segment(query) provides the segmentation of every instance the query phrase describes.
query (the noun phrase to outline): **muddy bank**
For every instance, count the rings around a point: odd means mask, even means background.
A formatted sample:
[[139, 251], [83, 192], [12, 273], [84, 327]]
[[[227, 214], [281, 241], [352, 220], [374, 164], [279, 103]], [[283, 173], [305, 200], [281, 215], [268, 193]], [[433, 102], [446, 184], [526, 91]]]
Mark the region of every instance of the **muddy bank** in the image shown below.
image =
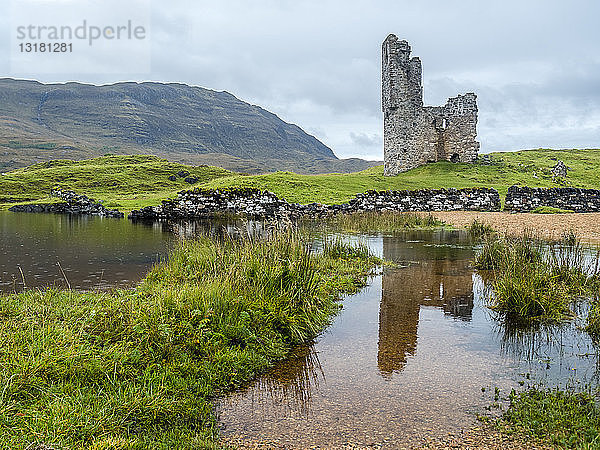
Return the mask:
[[468, 226], [476, 219], [489, 225], [501, 232], [511, 234], [520, 234], [523, 230], [527, 229], [550, 239], [559, 238], [561, 234], [570, 230], [574, 231], [583, 241], [600, 245], [600, 213], [547, 214], [492, 212], [458, 211], [449, 211], [447, 212], [433, 212], [434, 217], [456, 227], [463, 227]]

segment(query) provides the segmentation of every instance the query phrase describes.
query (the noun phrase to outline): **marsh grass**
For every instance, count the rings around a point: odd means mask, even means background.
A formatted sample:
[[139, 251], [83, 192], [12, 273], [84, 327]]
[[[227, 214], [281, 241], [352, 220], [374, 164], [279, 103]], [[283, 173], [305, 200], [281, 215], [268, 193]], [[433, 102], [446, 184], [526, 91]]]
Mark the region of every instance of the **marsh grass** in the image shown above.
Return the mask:
[[581, 296], [589, 295], [598, 287], [599, 275], [598, 258], [592, 263], [586, 262], [584, 249], [579, 240], [572, 233], [564, 235], [559, 242], [547, 243], [525, 231], [521, 237], [500, 237], [488, 234], [474, 260], [475, 268], [482, 270], [492, 270], [491, 288], [488, 292], [488, 306], [499, 314], [502, 319], [513, 324], [525, 324], [533, 322], [558, 322], [575, 317], [571, 306]]
[[445, 226], [445, 223], [436, 219], [432, 214], [388, 211], [378, 212], [361, 212], [349, 214], [340, 214], [327, 218], [326, 224], [337, 230], [347, 232], [365, 233], [374, 232], [387, 232], [391, 233], [401, 231], [408, 229], [423, 228], [428, 229]]
[[510, 407], [499, 423], [503, 432], [514, 432], [532, 437], [552, 444], [562, 448], [598, 448], [600, 444], [600, 409], [595, 401], [594, 395], [589, 391], [581, 391], [553, 389], [549, 390], [533, 388], [517, 394], [513, 391], [510, 396]]
[[467, 228], [469, 234], [472, 238], [479, 239], [492, 234], [496, 231], [489, 225], [476, 219], [475, 218]]
[[362, 241], [355, 242], [351, 245], [348, 244], [347, 240], [338, 235], [325, 235], [323, 242], [323, 253], [329, 257], [336, 259], [340, 258], [349, 259], [358, 259], [367, 260], [371, 257], [371, 253], [366, 243]]
[[105, 293], [58, 290], [33, 290], [0, 298], [0, 440], [2, 448], [21, 448], [41, 444], [61, 448], [125, 449], [160, 448], [212, 448], [217, 436], [212, 401], [218, 396], [247, 382], [287, 355], [294, 346], [311, 339], [325, 327], [339, 307], [337, 301], [341, 292], [353, 292], [365, 281], [364, 277], [377, 262], [361, 249], [336, 241], [318, 254], [293, 230], [274, 233], [265, 240], [237, 239], [181, 241], [172, 251], [168, 259], [155, 266], [135, 290]]

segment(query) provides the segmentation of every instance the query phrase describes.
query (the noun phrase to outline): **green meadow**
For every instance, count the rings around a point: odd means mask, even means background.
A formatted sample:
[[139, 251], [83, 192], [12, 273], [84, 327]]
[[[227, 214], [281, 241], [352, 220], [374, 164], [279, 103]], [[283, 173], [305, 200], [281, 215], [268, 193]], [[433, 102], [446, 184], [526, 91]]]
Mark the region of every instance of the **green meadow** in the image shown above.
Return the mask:
[[[503, 198], [511, 185], [538, 187], [561, 187], [600, 188], [600, 150], [552, 150], [538, 149], [491, 154], [491, 164], [457, 164], [442, 162], [425, 165], [394, 177], [383, 177], [383, 166], [378, 166], [359, 172], [344, 174], [302, 175], [289, 172], [277, 172], [258, 175], [246, 175], [211, 166], [187, 166], [151, 156], [109, 156], [81, 161], [59, 160], [38, 164], [6, 173], [0, 177], [0, 209], [6, 209], [16, 202], [48, 202], [50, 189], [60, 186], [104, 201], [105, 205], [125, 211], [151, 205], [159, 204], [161, 200], [175, 196], [178, 191], [195, 187], [207, 188], [250, 187], [269, 190], [291, 202], [308, 203], [315, 202], [332, 204], [346, 202], [356, 194], [369, 190], [486, 187], [497, 189]], [[553, 180], [551, 169], [560, 158], [570, 169], [566, 179]], [[167, 177], [183, 170], [199, 180], [191, 186], [180, 177], [170, 182]]]

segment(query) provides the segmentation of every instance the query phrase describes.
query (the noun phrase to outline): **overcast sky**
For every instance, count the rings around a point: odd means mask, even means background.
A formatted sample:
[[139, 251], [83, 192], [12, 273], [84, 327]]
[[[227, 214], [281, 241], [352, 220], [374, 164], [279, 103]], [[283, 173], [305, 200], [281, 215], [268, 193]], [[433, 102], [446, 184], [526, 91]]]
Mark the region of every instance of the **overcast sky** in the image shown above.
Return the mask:
[[[382, 160], [382, 117], [380, 101], [381, 43], [390, 32], [408, 41], [423, 63], [424, 99], [427, 105], [440, 105], [457, 93], [474, 92], [478, 95], [479, 115], [478, 134], [482, 152], [544, 147], [555, 148], [600, 148], [600, 3], [596, 0], [471, 0], [384, 1], [334, 0], [269, 0], [153, 1], [87, 2], [80, 0], [18, 0], [11, 11], [9, 0], [0, 0], [4, 14], [0, 14], [0, 76], [31, 78], [47, 82], [78, 81], [96, 83], [111, 83], [125, 80], [179, 82], [230, 92], [239, 98], [264, 107], [319, 138], [339, 156]], [[14, 29], [31, 13], [31, 23], [66, 24], [66, 8], [90, 22], [105, 25], [126, 21], [132, 14], [137, 21], [148, 21], [149, 64], [139, 63], [139, 73], [124, 65], [132, 60], [122, 47], [101, 47], [114, 60], [98, 67], [92, 61], [83, 59], [62, 74], [59, 59], [24, 69], [14, 65], [15, 51]], [[85, 74], [73, 68], [86, 67]]]

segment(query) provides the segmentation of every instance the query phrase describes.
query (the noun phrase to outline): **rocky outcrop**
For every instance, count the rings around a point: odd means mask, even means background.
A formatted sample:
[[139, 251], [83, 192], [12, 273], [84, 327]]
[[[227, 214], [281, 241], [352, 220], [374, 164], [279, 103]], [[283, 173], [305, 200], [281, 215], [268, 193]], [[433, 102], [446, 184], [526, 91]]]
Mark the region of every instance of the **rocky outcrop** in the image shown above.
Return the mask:
[[500, 200], [498, 192], [492, 189], [481, 188], [473, 189], [441, 189], [433, 190], [427, 189], [411, 191], [370, 191], [357, 195], [347, 203], [336, 205], [327, 205], [316, 203], [305, 205], [291, 203], [279, 198], [271, 192], [248, 188], [239, 189], [211, 190], [197, 189], [179, 192], [175, 199], [163, 201], [160, 206], [148, 207], [131, 212], [128, 217], [134, 220], [169, 220], [205, 218], [224, 213], [243, 215], [251, 217], [270, 217], [285, 216], [293, 218], [304, 217], [320, 217], [333, 214], [372, 211], [438, 211], [461, 210], [496, 211], [500, 209]]
[[505, 210], [519, 212], [529, 212], [539, 207], [544, 206], [580, 212], [600, 212], [600, 190], [591, 189], [569, 188], [533, 188], [527, 187], [511, 186], [508, 190], [505, 203]]
[[90, 198], [84, 195], [79, 195], [71, 191], [53, 190], [50, 195], [60, 198], [65, 201], [61, 202], [46, 204], [38, 204], [16, 205], [10, 208], [9, 211], [18, 212], [41, 213], [71, 214], [76, 215], [92, 215], [119, 218], [123, 218], [125, 215], [117, 210], [108, 210], [101, 202], [97, 202]]

